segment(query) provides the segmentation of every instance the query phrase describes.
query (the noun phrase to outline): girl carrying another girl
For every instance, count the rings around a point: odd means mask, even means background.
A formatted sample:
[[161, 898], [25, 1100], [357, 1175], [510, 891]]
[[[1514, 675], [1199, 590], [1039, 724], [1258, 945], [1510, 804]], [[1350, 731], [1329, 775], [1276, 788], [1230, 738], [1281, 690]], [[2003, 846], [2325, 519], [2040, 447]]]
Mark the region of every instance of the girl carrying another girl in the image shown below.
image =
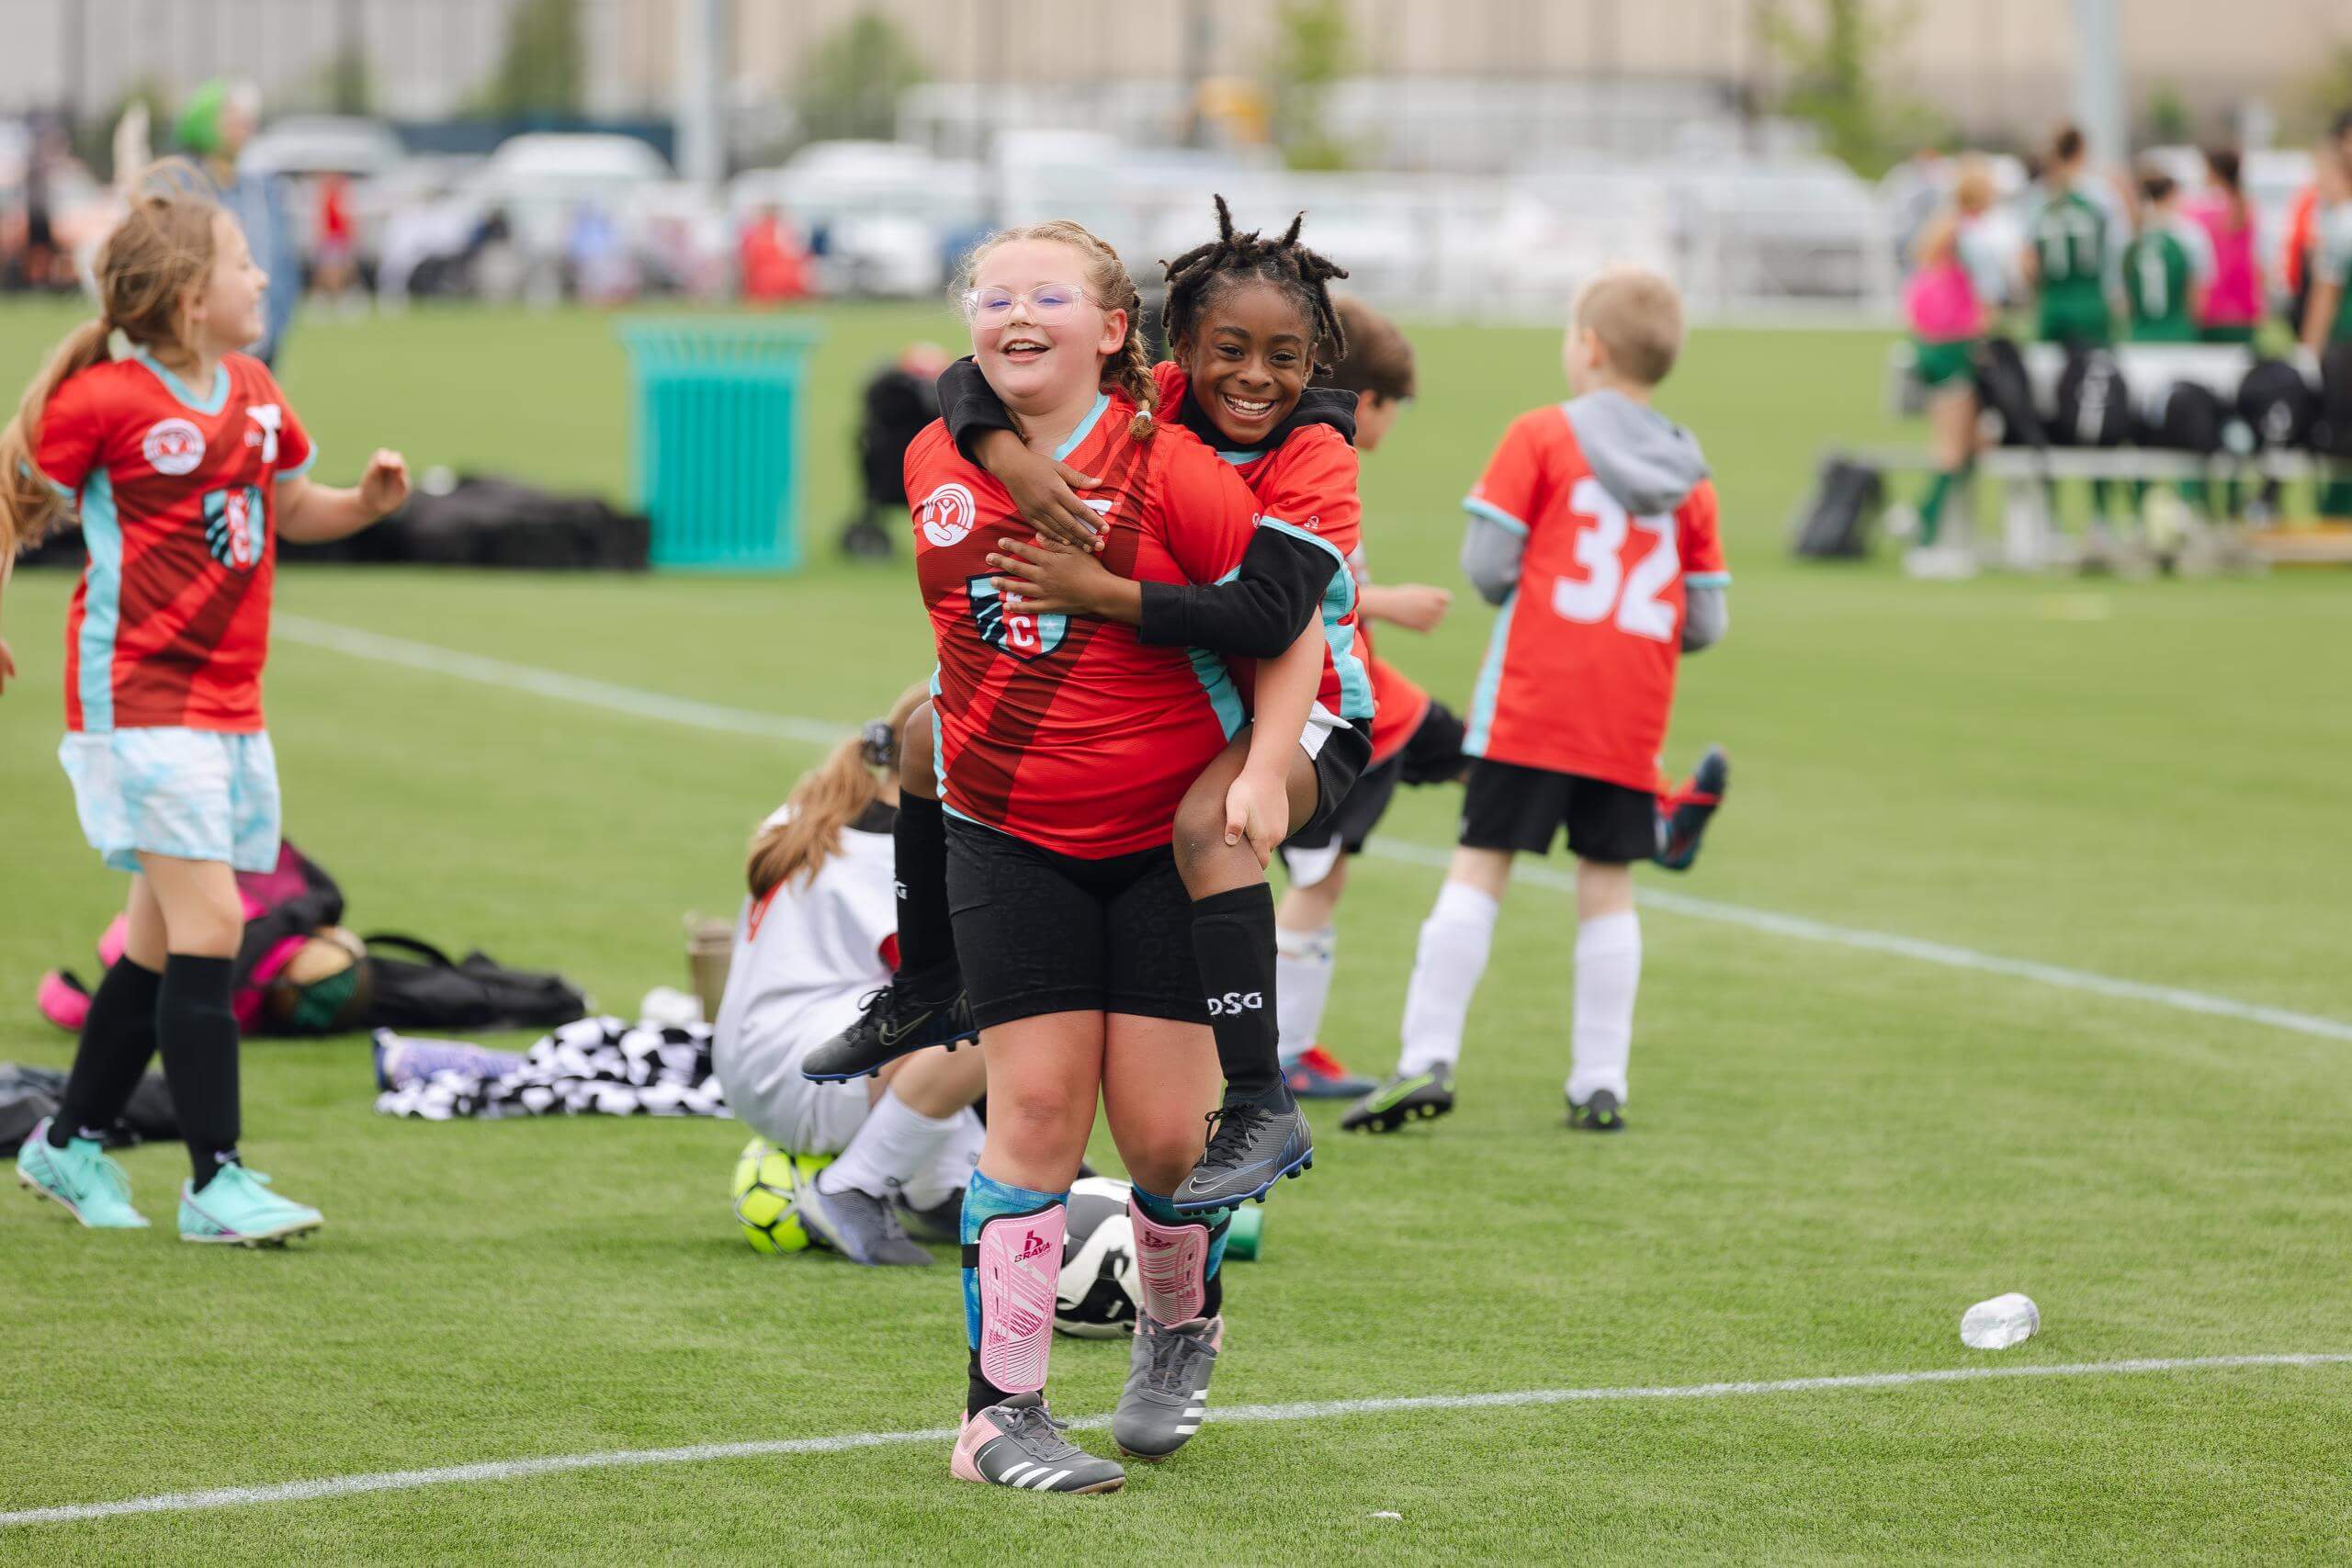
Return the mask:
[[[966, 1416], [950, 1466], [956, 1479], [1042, 1491], [1105, 1492], [1123, 1484], [1123, 1470], [1067, 1442], [1043, 1402], [1068, 1194], [1100, 1104], [1130, 1178], [1143, 1296], [1129, 1378], [1112, 1422], [1114, 1439], [1131, 1456], [1165, 1459], [1197, 1431], [1224, 1331], [1218, 1271], [1228, 1211], [1181, 1214], [1168, 1199], [1203, 1151], [1203, 1122], [1218, 1100], [1218, 1060], [1192, 940], [1193, 910], [1171, 851], [1179, 801], [1245, 724], [1238, 691], [1218, 659], [1146, 644], [1126, 623], [1007, 604], [989, 558], [1018, 515], [1011, 495], [934, 423], [908, 450], [917, 568], [940, 659], [933, 701], [954, 948], [987, 1059], [989, 1117], [985, 1145], [963, 1207], [968, 1386]], [[1103, 559], [1123, 576], [1169, 585], [1217, 581], [1238, 568], [1254, 537], [1257, 503], [1238, 477], [1189, 433], [1144, 419], [1156, 389], [1143, 362], [1136, 288], [1115, 253], [1078, 224], [1052, 221], [996, 233], [967, 261], [961, 295], [979, 368], [1033, 450], [1101, 478], [1086, 498], [1101, 521]], [[1232, 794], [1253, 837], [1280, 807], [1322, 662], [1320, 633], [1305, 621], [1285, 654], [1259, 670], [1257, 719]]]
[[[400, 456], [378, 450], [356, 490], [312, 483], [313, 446], [266, 367], [238, 350], [263, 336], [265, 276], [235, 221], [211, 200], [196, 170], [166, 163], [141, 176], [128, 214], [101, 248], [96, 268], [102, 314], [61, 344], [0, 437], [0, 571], [70, 508], [77, 512], [90, 554], [66, 625], [66, 733], [60, 750], [85, 837], [111, 869], [130, 874], [126, 951], [94, 996], [58, 1113], [36, 1129], [17, 1155], [18, 1181], [96, 1228], [144, 1227], [124, 1176], [100, 1142], [158, 1050], [193, 1162], [177, 1213], [182, 1240], [259, 1246], [317, 1229], [321, 1213], [275, 1192], [240, 1160], [239, 1039], [231, 986], [244, 917], [234, 873], [272, 870], [280, 850], [280, 791], [260, 701], [277, 539], [327, 540], [358, 532], [401, 504], [409, 485]], [[0, 643], [0, 681], [15, 671]], [[118, 331], [132, 352], [113, 357]]]

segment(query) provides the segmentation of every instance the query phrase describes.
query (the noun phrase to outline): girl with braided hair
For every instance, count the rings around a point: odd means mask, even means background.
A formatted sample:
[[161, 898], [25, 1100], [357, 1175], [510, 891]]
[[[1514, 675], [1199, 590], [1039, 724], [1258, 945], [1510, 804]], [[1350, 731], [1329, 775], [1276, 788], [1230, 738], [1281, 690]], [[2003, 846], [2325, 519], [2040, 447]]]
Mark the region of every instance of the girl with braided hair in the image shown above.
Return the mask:
[[[1193, 933], [1227, 1086], [1216, 1129], [1200, 1164], [1170, 1200], [1185, 1213], [1263, 1198], [1277, 1180], [1311, 1164], [1311, 1134], [1278, 1059], [1276, 919], [1264, 868], [1276, 843], [1329, 819], [1371, 759], [1374, 691], [1357, 638], [1357, 586], [1346, 562], [1360, 542], [1353, 393], [1308, 385], [1343, 352], [1346, 336], [1328, 287], [1344, 269], [1300, 242], [1303, 214], [1276, 236], [1238, 229], [1222, 197], [1216, 198], [1217, 237], [1167, 263], [1166, 318], [1174, 361], [1153, 367], [1163, 420], [1191, 431], [1233, 466], [1255, 495], [1261, 514], [1238, 578], [1207, 585], [1138, 582], [1109, 571], [1091, 550], [1006, 539], [989, 558], [1001, 593], [1030, 613], [1091, 616], [1133, 625], [1144, 643], [1265, 658], [1287, 646], [1302, 616], [1319, 610], [1323, 666], [1313, 717], [1287, 767], [1285, 813], [1267, 835], [1242, 831], [1227, 799], [1249, 750], [1238, 736], [1196, 781], [1178, 812], [1175, 852], [1193, 906]], [[1001, 479], [1031, 520], [1055, 513], [1067, 478], [1084, 492], [1092, 477], [1069, 474], [1022, 446], [982, 378], [967, 363], [942, 377], [943, 413], [959, 446]]]

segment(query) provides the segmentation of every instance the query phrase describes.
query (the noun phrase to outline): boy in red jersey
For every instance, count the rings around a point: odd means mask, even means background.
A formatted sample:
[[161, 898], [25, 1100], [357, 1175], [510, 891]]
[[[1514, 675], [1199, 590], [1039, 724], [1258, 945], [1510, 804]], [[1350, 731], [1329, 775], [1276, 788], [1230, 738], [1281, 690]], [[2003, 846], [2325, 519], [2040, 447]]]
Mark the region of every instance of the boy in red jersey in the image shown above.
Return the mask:
[[[407, 472], [398, 455], [378, 451], [356, 491], [311, 483], [312, 445], [264, 365], [233, 350], [260, 337], [265, 277], [236, 223], [204, 194], [197, 173], [168, 164], [148, 174], [96, 265], [104, 314], [62, 344], [0, 438], [0, 570], [69, 504], [77, 509], [90, 556], [67, 627], [65, 766], [85, 835], [111, 868], [131, 873], [126, 950], [93, 998], [58, 1114], [35, 1130], [17, 1156], [19, 1181], [97, 1228], [143, 1227], [121, 1170], [102, 1154], [102, 1140], [158, 1049], [194, 1165], [178, 1210], [183, 1240], [255, 1246], [316, 1229], [320, 1213], [272, 1191], [239, 1162], [238, 1037], [231, 979], [244, 918], [234, 872], [270, 870], [278, 859], [278, 784], [260, 703], [276, 538], [334, 539], [368, 526], [406, 496]], [[130, 359], [110, 357], [116, 330], [134, 345]], [[12, 670], [0, 644], [0, 678]]]
[[[1067, 1196], [1100, 1105], [1129, 1177], [1143, 1289], [1130, 1376], [1111, 1426], [1124, 1451], [1163, 1460], [1193, 1436], [1222, 1340], [1221, 1250], [1229, 1211], [1180, 1214], [1168, 1200], [1199, 1156], [1218, 1062], [1170, 841], [1180, 799], [1249, 721], [1223, 661], [1206, 653], [1148, 646], [1126, 624], [1008, 604], [988, 558], [1017, 513], [1002, 485], [956, 452], [943, 425], [931, 425], [908, 450], [919, 576], [939, 652], [933, 707], [954, 951], [987, 1057], [989, 1124], [963, 1208], [968, 1402], [950, 1470], [958, 1480], [1068, 1493], [1114, 1490], [1125, 1472], [1063, 1439], [1043, 1403]], [[1255, 534], [1256, 502], [1238, 478], [1187, 433], [1140, 417], [1154, 393], [1141, 356], [1134, 285], [1114, 251], [1077, 224], [1056, 222], [1002, 231], [974, 253], [963, 298], [979, 367], [1037, 449], [1091, 468], [1106, 558], [1135, 579], [1170, 585], [1218, 580], [1238, 568]], [[1320, 637], [1304, 612], [1286, 650], [1259, 671], [1258, 708], [1234, 799], [1281, 789], [1320, 669]]]
[[1658, 853], [1657, 755], [1666, 732], [1679, 653], [1712, 645], [1725, 629], [1723, 591], [1728, 581], [1718, 535], [1715, 495], [1696, 441], [1649, 407], [1652, 390], [1670, 370], [1683, 340], [1681, 301], [1670, 282], [1652, 273], [1620, 269], [1595, 278], [1578, 296], [1563, 354], [1573, 399], [1521, 416], [1510, 426], [1471, 496], [1463, 565], [1482, 595], [1501, 607], [1469, 713], [1464, 749], [1472, 757], [1458, 849], [1420, 938], [1403, 1021], [1403, 1052], [1395, 1076], [1350, 1111], [1341, 1125], [1380, 1132], [1449, 1111], [1465, 1015], [1489, 952], [1494, 923], [1516, 852], [1546, 853], [1563, 826], [1577, 863], [1578, 911], [1571, 1071], [1566, 1087], [1572, 1127], [1619, 1131], [1642, 951], [1630, 866]]

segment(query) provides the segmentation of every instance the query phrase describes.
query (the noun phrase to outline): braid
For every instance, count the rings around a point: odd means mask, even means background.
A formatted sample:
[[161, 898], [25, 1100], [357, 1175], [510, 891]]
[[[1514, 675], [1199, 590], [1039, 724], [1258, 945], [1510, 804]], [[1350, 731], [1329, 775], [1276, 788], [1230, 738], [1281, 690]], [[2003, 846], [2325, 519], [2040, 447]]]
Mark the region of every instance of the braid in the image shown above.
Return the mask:
[[1305, 214], [1299, 212], [1278, 239], [1269, 240], [1257, 231], [1237, 231], [1225, 197], [1215, 197], [1219, 237], [1164, 264], [1168, 288], [1164, 316], [1170, 344], [1189, 342], [1212, 298], [1232, 282], [1250, 278], [1272, 283], [1291, 295], [1310, 321], [1315, 368], [1326, 375], [1346, 350], [1346, 333], [1329, 289], [1329, 280], [1347, 277], [1347, 271], [1323, 254], [1299, 243]]

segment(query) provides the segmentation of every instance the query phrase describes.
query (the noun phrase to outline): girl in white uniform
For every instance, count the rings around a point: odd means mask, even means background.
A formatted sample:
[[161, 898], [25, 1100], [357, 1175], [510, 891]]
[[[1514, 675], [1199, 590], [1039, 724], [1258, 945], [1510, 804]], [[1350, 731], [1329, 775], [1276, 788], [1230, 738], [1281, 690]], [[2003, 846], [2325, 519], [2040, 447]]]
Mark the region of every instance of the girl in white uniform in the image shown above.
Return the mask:
[[980, 1052], [930, 1048], [893, 1062], [873, 1079], [815, 1083], [801, 1076], [801, 1058], [855, 1020], [863, 996], [888, 983], [897, 958], [892, 828], [898, 802], [896, 737], [928, 689], [920, 683], [905, 692], [888, 716], [840, 743], [823, 763], [805, 775], [754, 836], [746, 870], [749, 893], [737, 921], [733, 959], [714, 1032], [714, 1065], [737, 1118], [792, 1154], [838, 1156], [802, 1193], [798, 1213], [813, 1237], [860, 1263], [921, 1265], [933, 1259], [905, 1235], [901, 1210], [946, 1240], [956, 1238], [957, 1202], [977, 1161], [984, 1130], [970, 1108], [985, 1088]]

